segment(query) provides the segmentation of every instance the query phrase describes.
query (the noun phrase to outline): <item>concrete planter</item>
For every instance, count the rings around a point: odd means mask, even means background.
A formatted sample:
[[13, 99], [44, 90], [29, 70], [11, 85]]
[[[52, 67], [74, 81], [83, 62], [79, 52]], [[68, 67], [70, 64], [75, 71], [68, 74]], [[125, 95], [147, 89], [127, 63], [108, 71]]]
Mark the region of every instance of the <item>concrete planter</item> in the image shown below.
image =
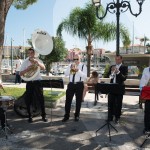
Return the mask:
[[65, 97], [66, 96], [62, 96], [61, 98], [55, 101], [45, 101], [45, 107], [48, 108], [56, 108], [62, 99], [63, 101]]
[[5, 82], [15, 82], [15, 75], [3, 74], [2, 75], [2, 81]]
[[[63, 98], [64, 100], [64, 96], [61, 97], [61, 98], [55, 101], [51, 100], [49, 101], [45, 101], [45, 106], [48, 108], [56, 108], [59, 103]], [[53, 91], [49, 93], [51, 95], [58, 96], [62, 94], [62, 92], [60, 91]]]

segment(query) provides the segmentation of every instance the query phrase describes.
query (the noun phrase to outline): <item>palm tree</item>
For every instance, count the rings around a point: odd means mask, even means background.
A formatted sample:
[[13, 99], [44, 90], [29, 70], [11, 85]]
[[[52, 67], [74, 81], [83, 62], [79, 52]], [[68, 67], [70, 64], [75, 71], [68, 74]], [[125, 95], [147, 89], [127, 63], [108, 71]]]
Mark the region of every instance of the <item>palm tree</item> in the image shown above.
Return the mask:
[[123, 44], [126, 50], [126, 54], [127, 52], [127, 51], [131, 43], [131, 40], [129, 39], [127, 39], [123, 41]]
[[[112, 23], [106, 23], [102, 20], [103, 21], [99, 21], [96, 16], [96, 12], [95, 7], [91, 4], [87, 3], [85, 7], [86, 8], [83, 8], [77, 7], [72, 10], [68, 17], [69, 18], [64, 19], [59, 25], [57, 29], [57, 35], [61, 37], [62, 37], [62, 31], [64, 30], [73, 36], [77, 35], [78, 37], [86, 40], [87, 42], [86, 50], [87, 50], [87, 64], [88, 74], [86, 75], [90, 76], [90, 63], [93, 46], [92, 47], [92, 42], [95, 40], [102, 40], [105, 42], [107, 42], [115, 39], [116, 37], [116, 27], [115, 23], [111, 22]], [[120, 27], [121, 37], [124, 41], [129, 39], [129, 34], [127, 29], [122, 25]], [[103, 8], [101, 8], [100, 13], [104, 14], [103, 13]]]

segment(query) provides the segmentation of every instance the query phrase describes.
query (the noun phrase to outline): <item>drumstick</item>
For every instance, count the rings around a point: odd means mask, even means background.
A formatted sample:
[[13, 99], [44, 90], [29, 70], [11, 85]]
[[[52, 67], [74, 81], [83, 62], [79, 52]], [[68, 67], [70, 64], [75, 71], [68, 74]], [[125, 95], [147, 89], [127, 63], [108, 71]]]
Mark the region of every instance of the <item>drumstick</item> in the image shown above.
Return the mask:
[[3, 87], [4, 86], [0, 85], [0, 89], [1, 87], [5, 93], [6, 93], [6, 92]]

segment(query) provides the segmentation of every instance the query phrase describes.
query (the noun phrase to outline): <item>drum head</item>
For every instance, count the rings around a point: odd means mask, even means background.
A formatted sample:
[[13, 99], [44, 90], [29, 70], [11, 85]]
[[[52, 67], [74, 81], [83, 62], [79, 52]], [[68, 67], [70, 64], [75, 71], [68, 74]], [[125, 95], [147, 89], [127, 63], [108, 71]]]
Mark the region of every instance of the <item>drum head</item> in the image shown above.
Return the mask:
[[15, 98], [11, 96], [0, 96], [0, 101], [8, 101], [16, 99]]

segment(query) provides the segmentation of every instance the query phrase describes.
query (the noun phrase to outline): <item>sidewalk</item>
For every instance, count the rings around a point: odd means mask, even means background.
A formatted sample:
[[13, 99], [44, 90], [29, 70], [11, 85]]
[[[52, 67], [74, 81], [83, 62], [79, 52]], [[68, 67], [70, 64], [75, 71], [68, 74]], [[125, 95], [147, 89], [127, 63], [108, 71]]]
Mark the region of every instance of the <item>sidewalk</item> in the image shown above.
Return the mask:
[[[137, 150], [143, 142], [145, 138], [142, 132], [143, 130], [143, 119], [144, 111], [138, 108], [138, 96], [124, 96], [121, 122], [120, 124], [110, 123], [119, 131], [117, 132], [112, 128], [110, 126], [111, 141], [109, 141], [109, 131], [107, 126], [98, 131], [96, 137], [96, 130], [104, 124], [107, 117], [107, 98], [103, 94], [103, 98], [99, 98], [99, 100], [96, 106], [94, 106], [94, 93], [87, 93], [85, 100], [82, 104], [81, 113], [79, 122], [74, 122], [73, 118], [74, 114], [75, 104], [75, 99], [73, 100], [71, 112], [71, 116], [68, 122], [64, 123], [61, 122], [64, 114], [65, 97], [61, 99], [58, 104], [56, 109], [46, 108], [47, 116], [50, 122], [46, 123], [42, 122], [41, 117], [35, 117], [33, 123], [31, 124], [28, 123], [26, 118], [22, 118], [15, 114], [14, 110], [8, 110], [7, 117], [8, 122], [14, 127], [13, 134], [9, 134], [7, 140], [1, 132], [0, 136], [0, 145], [1, 149], [6, 150], [36, 150], [40, 149], [47, 150], [106, 150]], [[25, 83], [15, 85], [14, 83], [4, 83], [4, 88], [5, 86], [18, 87], [25, 87]], [[143, 147], [150, 150], [150, 142], [148, 139]]]

